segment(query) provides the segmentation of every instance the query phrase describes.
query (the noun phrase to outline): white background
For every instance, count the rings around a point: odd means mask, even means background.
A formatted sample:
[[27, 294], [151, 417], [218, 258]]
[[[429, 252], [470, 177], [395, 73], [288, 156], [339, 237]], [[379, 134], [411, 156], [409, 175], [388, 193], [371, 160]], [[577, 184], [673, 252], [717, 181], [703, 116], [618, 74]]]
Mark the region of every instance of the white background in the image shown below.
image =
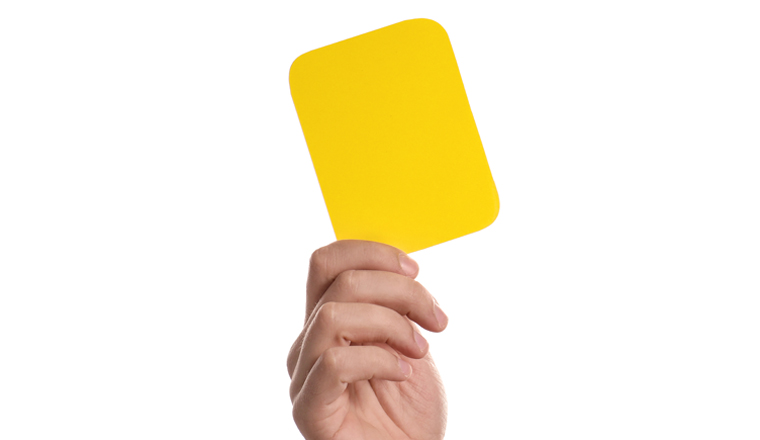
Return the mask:
[[451, 316], [448, 331], [428, 337], [449, 393], [449, 439], [760, 439], [760, 17], [756, 1], [664, 1], [624, 2], [576, 1], [484, 2], [257, 2], [253, 1], [3, 2], [0, 8], [0, 439], [298, 439], [290, 410], [285, 356], [302, 323], [305, 278], [310, 252], [335, 240], [288, 89], [289, 64], [301, 53], [403, 20], [422, 17], [438, 20], [449, 33], [501, 199], [501, 215], [489, 229], [412, 255], [421, 265], [421, 280]]

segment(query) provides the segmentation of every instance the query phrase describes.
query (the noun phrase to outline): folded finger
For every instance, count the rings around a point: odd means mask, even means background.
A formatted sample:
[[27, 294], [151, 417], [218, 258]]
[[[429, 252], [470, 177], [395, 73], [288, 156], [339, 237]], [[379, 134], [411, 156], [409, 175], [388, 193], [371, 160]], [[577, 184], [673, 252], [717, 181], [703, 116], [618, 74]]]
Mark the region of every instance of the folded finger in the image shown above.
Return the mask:
[[383, 348], [372, 346], [350, 346], [348, 347], [334, 347], [325, 351], [316, 362], [308, 375], [301, 391], [294, 399], [294, 407], [301, 406], [308, 410], [303, 412], [319, 418], [317, 412], [321, 410], [330, 411], [329, 405], [336, 401], [345, 390], [348, 384], [365, 380], [377, 379], [395, 381], [404, 381], [412, 374], [412, 367], [404, 360], [395, 356]]
[[[429, 331], [439, 332], [446, 328], [449, 319], [442, 310], [435, 299], [420, 283], [409, 277], [390, 272], [367, 270], [349, 270], [340, 274], [335, 280], [317, 303], [316, 310], [323, 304], [329, 302], [351, 302], [375, 304], [389, 308], [407, 317]], [[298, 338], [294, 343], [288, 358], [288, 371], [292, 378], [305, 334], [316, 313], [312, 313]]]
[[414, 278], [419, 270], [418, 265], [402, 251], [392, 246], [375, 242], [359, 240], [340, 240], [317, 250], [311, 255], [309, 273], [307, 283], [307, 298], [306, 317], [310, 316], [319, 299], [338, 275], [347, 270], [373, 270], [393, 272]]
[[390, 272], [362, 270], [352, 270], [341, 273], [328, 289], [318, 303], [317, 307], [326, 302], [356, 302], [380, 305], [391, 309], [402, 315], [406, 316], [427, 330], [437, 332], [442, 331], [448, 323], [448, 319], [433, 296], [418, 282], [411, 278]]
[[351, 344], [384, 343], [406, 356], [419, 359], [427, 353], [428, 343], [417, 331], [409, 320], [388, 308], [372, 304], [360, 303], [345, 303], [327, 302], [319, 308], [306, 333], [291, 383], [291, 396], [295, 395], [302, 386], [307, 376], [317, 360], [328, 349], [336, 347], [345, 347]]

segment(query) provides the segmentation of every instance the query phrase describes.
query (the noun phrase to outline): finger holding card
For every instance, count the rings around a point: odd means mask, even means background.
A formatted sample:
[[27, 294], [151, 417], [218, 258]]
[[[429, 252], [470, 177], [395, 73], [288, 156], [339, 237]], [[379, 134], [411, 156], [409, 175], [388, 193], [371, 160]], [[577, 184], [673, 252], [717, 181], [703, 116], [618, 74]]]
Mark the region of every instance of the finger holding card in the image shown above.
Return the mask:
[[310, 270], [305, 327], [290, 352], [288, 363], [296, 424], [307, 439], [411, 438], [433, 440], [443, 438], [446, 424], [446, 401], [442, 383], [425, 341], [414, 321], [430, 331], [442, 331], [449, 322], [430, 293], [414, 280], [419, 268], [405, 255], [484, 229], [497, 218], [499, 199], [446, 30], [433, 20], [415, 18], [302, 54], [293, 62], [290, 72], [291, 93], [333, 227], [339, 242], [314, 253]]

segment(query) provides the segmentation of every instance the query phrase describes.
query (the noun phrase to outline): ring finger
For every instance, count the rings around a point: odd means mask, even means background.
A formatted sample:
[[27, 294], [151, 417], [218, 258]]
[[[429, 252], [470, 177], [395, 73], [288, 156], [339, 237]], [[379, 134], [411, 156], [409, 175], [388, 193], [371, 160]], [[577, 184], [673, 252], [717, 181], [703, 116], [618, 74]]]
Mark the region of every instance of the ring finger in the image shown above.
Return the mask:
[[419, 359], [427, 353], [428, 343], [415, 329], [407, 318], [388, 308], [372, 304], [327, 302], [318, 309], [306, 332], [291, 385], [291, 400], [299, 392], [311, 368], [323, 352], [330, 348], [369, 343], [385, 343], [407, 357]]

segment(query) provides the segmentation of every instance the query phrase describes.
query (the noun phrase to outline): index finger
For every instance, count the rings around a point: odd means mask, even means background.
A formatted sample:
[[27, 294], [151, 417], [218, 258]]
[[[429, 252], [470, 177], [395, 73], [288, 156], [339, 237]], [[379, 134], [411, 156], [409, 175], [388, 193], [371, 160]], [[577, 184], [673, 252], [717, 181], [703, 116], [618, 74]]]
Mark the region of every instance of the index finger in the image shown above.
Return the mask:
[[376, 242], [357, 240], [339, 240], [312, 253], [307, 284], [307, 297], [305, 321], [310, 316], [314, 308], [322, 296], [340, 273], [349, 270], [375, 270], [391, 272], [413, 278], [417, 276], [419, 269], [418, 264], [402, 251], [392, 246]]

